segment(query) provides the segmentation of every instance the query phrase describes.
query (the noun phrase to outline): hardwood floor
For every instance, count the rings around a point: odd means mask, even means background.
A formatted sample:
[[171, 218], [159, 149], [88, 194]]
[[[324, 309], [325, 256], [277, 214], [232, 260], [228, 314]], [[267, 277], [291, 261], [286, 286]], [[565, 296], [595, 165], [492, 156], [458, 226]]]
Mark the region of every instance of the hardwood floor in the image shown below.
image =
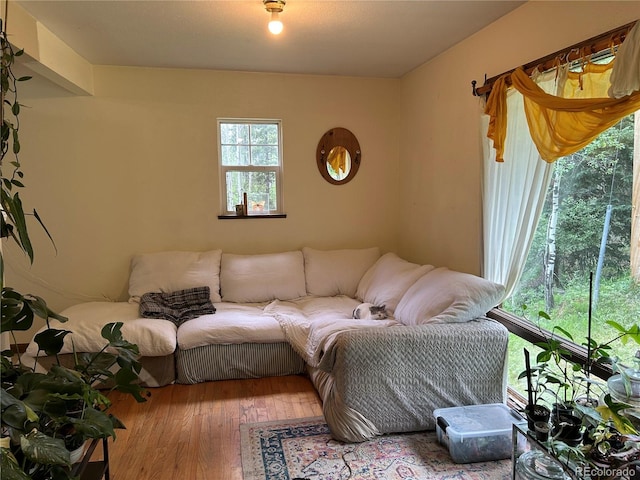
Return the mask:
[[242, 470], [240, 448], [240, 424], [276, 420], [300, 418], [322, 415], [321, 403], [310, 381], [305, 376], [287, 376], [256, 379], [209, 382], [193, 385], [173, 385], [149, 390], [152, 395], [146, 403], [138, 403], [129, 396], [113, 391], [109, 396], [113, 403], [110, 411], [126, 425], [126, 430], [116, 430], [117, 438], [115, 442], [110, 441], [110, 471], [112, 480], [242, 480]]

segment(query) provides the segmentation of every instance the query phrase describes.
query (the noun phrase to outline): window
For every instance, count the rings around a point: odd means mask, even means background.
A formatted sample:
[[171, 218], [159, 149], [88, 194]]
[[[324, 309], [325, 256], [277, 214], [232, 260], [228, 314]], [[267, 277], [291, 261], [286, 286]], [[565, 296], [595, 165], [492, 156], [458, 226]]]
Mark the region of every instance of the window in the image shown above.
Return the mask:
[[[638, 238], [632, 238], [634, 171], [634, 135], [640, 139], [640, 126], [630, 114], [618, 124], [599, 135], [593, 142], [574, 154], [561, 158], [556, 162], [544, 206], [522, 276], [511, 297], [504, 302], [503, 307], [506, 311], [523, 317], [550, 332], [556, 325], [570, 333], [577, 345], [585, 344], [587, 338], [590, 288], [592, 282], [592, 338], [599, 343], [613, 340], [618, 332], [605, 322], [611, 319], [627, 328], [637, 322], [640, 311], [640, 284], [637, 277], [638, 268], [633, 259], [637, 258]], [[524, 394], [525, 385], [517, 380], [517, 374], [524, 370], [523, 348], [527, 348], [535, 359], [536, 349], [523, 339], [513, 336], [510, 340], [510, 369], [509, 384]], [[622, 363], [630, 365], [639, 345], [632, 341], [625, 344], [618, 342], [611, 343], [611, 354], [620, 358]], [[538, 318], [538, 311], [545, 311], [552, 319]]]
[[220, 180], [222, 215], [236, 215], [236, 205], [242, 204], [245, 194], [247, 199], [247, 215], [275, 215], [282, 214], [282, 164], [281, 141], [281, 121], [275, 120], [218, 119], [219, 142]]

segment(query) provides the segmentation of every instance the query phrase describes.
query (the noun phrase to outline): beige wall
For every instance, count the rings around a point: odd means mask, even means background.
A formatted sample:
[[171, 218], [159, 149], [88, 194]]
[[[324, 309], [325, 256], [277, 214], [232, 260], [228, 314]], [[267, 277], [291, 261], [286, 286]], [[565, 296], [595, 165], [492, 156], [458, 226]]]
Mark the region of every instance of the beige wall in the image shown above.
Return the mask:
[[[113, 67], [94, 67], [95, 96], [25, 99], [30, 108], [22, 110], [22, 160], [26, 174], [25, 204], [37, 207], [55, 239], [58, 255], [35, 226], [31, 230], [36, 240], [36, 261], [31, 268], [14, 253], [9, 253], [7, 283], [24, 291], [42, 295], [55, 310], [90, 299], [126, 299], [129, 262], [134, 253], [167, 250], [203, 250], [217, 248], [236, 253], [273, 252], [310, 246], [323, 249], [378, 246], [383, 250], [397, 250], [398, 170], [399, 80]], [[283, 133], [285, 219], [219, 220], [220, 204], [218, 181], [216, 119], [220, 117], [281, 118]], [[340, 187], [326, 182], [316, 168], [315, 154], [318, 141], [328, 129], [338, 126], [348, 128], [358, 137], [362, 151], [362, 164], [355, 179]]]
[[567, 2], [531, 1], [404, 77], [401, 86], [401, 190], [403, 210], [399, 251], [405, 258], [477, 274], [481, 272], [482, 245], [481, 184], [482, 159], [479, 126], [481, 101], [471, 95], [471, 81], [476, 79], [481, 86], [485, 76], [490, 77], [640, 18], [640, 2]]

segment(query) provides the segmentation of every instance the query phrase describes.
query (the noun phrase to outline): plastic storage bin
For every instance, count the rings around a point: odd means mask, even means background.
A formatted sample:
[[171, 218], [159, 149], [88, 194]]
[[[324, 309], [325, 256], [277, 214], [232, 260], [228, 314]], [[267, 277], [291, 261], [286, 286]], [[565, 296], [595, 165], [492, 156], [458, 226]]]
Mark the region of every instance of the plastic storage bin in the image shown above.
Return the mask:
[[499, 404], [491, 404], [444, 408], [434, 410], [434, 416], [436, 420], [436, 430], [439, 443], [447, 447], [452, 458], [457, 463], [467, 463], [489, 461], [510, 458], [512, 453], [512, 430], [514, 422], [526, 430], [528, 422], [516, 412], [505, 405]]

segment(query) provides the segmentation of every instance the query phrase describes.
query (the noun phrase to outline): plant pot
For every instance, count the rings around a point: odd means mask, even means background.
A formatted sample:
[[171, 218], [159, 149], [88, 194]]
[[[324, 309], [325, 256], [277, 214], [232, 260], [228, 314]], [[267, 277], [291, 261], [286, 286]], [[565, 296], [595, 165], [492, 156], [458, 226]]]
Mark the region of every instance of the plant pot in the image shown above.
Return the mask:
[[548, 440], [549, 433], [550, 429], [549, 424], [546, 422], [539, 421], [534, 423], [535, 431], [535, 436], [537, 440], [543, 442]]
[[575, 403], [584, 407], [588, 407], [595, 408], [599, 405], [599, 401], [597, 397], [593, 396], [592, 395], [588, 397], [585, 395], [581, 395], [576, 398]]
[[569, 406], [561, 403], [555, 403], [552, 408], [551, 417], [552, 420], [560, 417], [561, 416], [573, 415], [573, 406]]
[[553, 426], [551, 434], [554, 438], [563, 442], [570, 446], [576, 446], [582, 441], [582, 423], [580, 418], [573, 415], [561, 415], [557, 418], [554, 418], [552, 422]]
[[74, 448], [76, 449], [70, 451], [70, 458], [71, 464], [73, 464], [78, 463], [82, 458], [84, 453], [85, 447], [84, 443], [77, 448]]
[[548, 423], [550, 416], [550, 409], [543, 405], [528, 405], [525, 409], [526, 416], [528, 421], [528, 427], [530, 431], [535, 431], [535, 422], [541, 422]]

